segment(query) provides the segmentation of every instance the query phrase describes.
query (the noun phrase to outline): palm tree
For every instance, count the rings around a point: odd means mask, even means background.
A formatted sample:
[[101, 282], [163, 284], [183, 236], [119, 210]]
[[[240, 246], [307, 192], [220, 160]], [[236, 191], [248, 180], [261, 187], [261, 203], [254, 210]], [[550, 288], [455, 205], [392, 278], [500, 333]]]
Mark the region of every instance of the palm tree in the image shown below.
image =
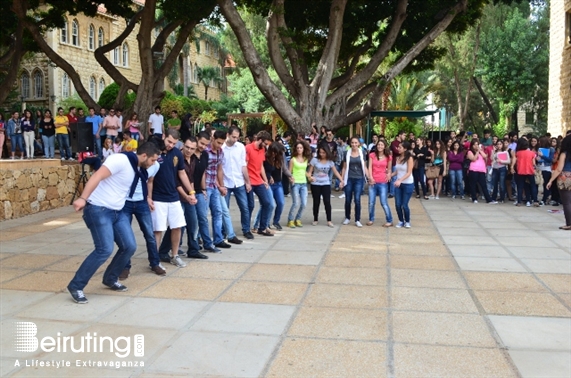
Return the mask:
[[427, 71], [423, 71], [405, 75], [401, 75], [394, 79], [390, 88], [390, 94], [388, 100], [388, 110], [425, 110], [428, 105], [426, 102], [428, 95], [436, 90], [440, 84], [437, 75]]
[[210, 83], [215, 85], [220, 83], [223, 79], [221, 75], [219, 67], [206, 66], [205, 68], [198, 67], [197, 74], [199, 81], [203, 83], [205, 87], [205, 100], [208, 100], [208, 90]]

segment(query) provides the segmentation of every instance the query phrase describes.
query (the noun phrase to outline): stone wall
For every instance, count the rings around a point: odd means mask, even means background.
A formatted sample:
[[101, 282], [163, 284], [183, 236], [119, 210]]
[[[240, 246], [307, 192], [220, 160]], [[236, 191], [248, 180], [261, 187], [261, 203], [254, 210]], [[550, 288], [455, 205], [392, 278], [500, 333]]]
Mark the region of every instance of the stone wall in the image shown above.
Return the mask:
[[20, 169], [0, 169], [0, 220], [12, 219], [69, 205], [81, 173], [81, 165], [76, 164], [51, 167], [39, 167]]

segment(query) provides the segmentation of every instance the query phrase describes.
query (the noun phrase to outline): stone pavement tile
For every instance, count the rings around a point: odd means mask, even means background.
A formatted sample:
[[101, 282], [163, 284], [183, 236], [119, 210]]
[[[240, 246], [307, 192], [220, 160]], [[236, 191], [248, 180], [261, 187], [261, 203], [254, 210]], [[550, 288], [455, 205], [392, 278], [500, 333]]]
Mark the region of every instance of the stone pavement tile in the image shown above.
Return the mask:
[[[73, 277], [73, 273], [69, 272], [45, 271], [35, 271], [28, 274], [4, 283], [0, 284], [3, 289], [38, 291], [59, 292], [65, 290], [70, 281]], [[96, 284], [100, 284], [101, 275], [98, 274], [92, 277], [91, 284], [86, 287], [90, 288]], [[89, 289], [84, 290], [88, 293]]]
[[[473, 245], [476, 241], [472, 238], [468, 236], [462, 235], [443, 235], [442, 237], [444, 241], [447, 245]], [[497, 241], [493, 238], [488, 236], [481, 236], [477, 238], [477, 245], [490, 245], [494, 246], [497, 245]]]
[[540, 274], [536, 275], [553, 291], [559, 293], [571, 293], [571, 275], [555, 274]]
[[437, 256], [449, 256], [450, 254], [444, 245], [440, 241], [436, 242], [430, 242], [428, 240], [420, 245], [408, 244], [400, 244], [397, 242], [392, 241], [389, 246], [389, 252], [393, 255]]
[[307, 284], [295, 283], [259, 282], [248, 281], [240, 281], [230, 288], [220, 299], [220, 301], [231, 302], [258, 303], [274, 304], [293, 305], [297, 305], [301, 300], [307, 288]]
[[387, 284], [386, 277], [386, 269], [357, 268], [335, 267], [323, 266], [320, 270], [317, 277], [316, 282], [325, 283], [347, 284], [362, 285], [381, 285], [383, 286]]
[[287, 338], [271, 366], [267, 376], [272, 377], [372, 377], [378, 378], [386, 377], [385, 356], [386, 346], [382, 343], [347, 341], [319, 340]]
[[485, 229], [477, 228], [473, 224], [469, 227], [463, 228], [448, 228], [438, 227], [438, 232], [442, 235], [464, 235], [468, 237], [476, 237], [478, 238], [484, 236], [489, 236], [489, 233]]
[[149, 270], [146, 270], [144, 275], [140, 274], [131, 274], [127, 280], [120, 281], [128, 288], [127, 292], [119, 292], [111, 290], [106, 286], [101, 284], [99, 285], [94, 285], [89, 291], [90, 295], [92, 293], [104, 295], [114, 295], [123, 296], [126, 294], [130, 296], [136, 296], [138, 295], [151, 286], [163, 280], [164, 276], [159, 276]]
[[568, 307], [571, 307], [571, 294], [568, 294], [558, 293], [558, 295], [564, 302]]
[[186, 324], [204, 308], [209, 302], [188, 300], [149, 298], [137, 297], [125, 302], [110, 313], [98, 321], [98, 323], [108, 324], [123, 325], [142, 328], [162, 328], [178, 330]]
[[472, 299], [467, 290], [441, 289], [420, 288], [398, 287], [392, 288], [392, 304], [393, 308], [403, 310], [433, 311], [440, 312], [477, 313], [477, 309]]
[[[80, 256], [71, 256], [58, 261], [51, 264], [45, 267], [44, 270], [53, 271], [68, 272], [75, 273], [86, 258], [87, 256], [82, 255]], [[106, 268], [108, 264], [107, 261], [111, 261], [109, 259], [105, 262], [101, 266], [96, 272], [103, 272]]]
[[15, 362], [13, 358], [1, 358], [0, 361], [0, 376], [5, 377], [9, 376], [9, 374], [19, 369], [21, 369], [21, 367], [15, 366]]
[[554, 259], [571, 260], [571, 254], [567, 252], [561, 248], [551, 248], [523, 247], [508, 247], [508, 250], [518, 258], [537, 259]]
[[[139, 368], [135, 367], [116, 368], [91, 367], [87, 366], [83, 367], [82, 365], [76, 366], [77, 356], [71, 356], [71, 366], [63, 368], [51, 367], [25, 367], [13, 375], [11, 377], [49, 377], [51, 378], [59, 376], [72, 377], [93, 377], [102, 376], [113, 378], [125, 378], [133, 376]], [[12, 359], [12, 365], [14, 362]]]
[[54, 263], [61, 260], [65, 259], [65, 256], [57, 255], [42, 255], [26, 256], [19, 255], [6, 259], [2, 260], [2, 269], [11, 268], [28, 269], [32, 270], [41, 268]]
[[469, 218], [465, 218], [462, 220], [455, 221], [441, 220], [435, 220], [434, 224], [436, 228], [440, 231], [440, 230], [449, 229], [459, 229], [472, 228], [473, 230], [474, 224]]
[[10, 230], [6, 230], [1, 232], [0, 235], [0, 242], [4, 242], [9, 241], [20, 239], [24, 239], [34, 234], [31, 232], [25, 232], [20, 230], [16, 231], [11, 229]]
[[412, 269], [435, 270], [456, 270], [456, 266], [454, 263], [452, 258], [448, 257], [422, 256], [404, 256], [392, 256], [390, 260], [391, 268], [404, 269]]
[[540, 273], [571, 274], [571, 261], [567, 260], [539, 259], [521, 259], [522, 263], [526, 265], [529, 269], [535, 273]]
[[209, 262], [215, 261], [222, 262], [247, 263], [252, 263], [258, 260], [266, 251], [265, 249], [252, 249], [248, 250], [233, 251], [231, 254], [226, 250], [219, 254], [215, 254], [211, 253], [208, 254]]
[[323, 257], [325, 251], [316, 249], [315, 251], [295, 251], [297, 252], [278, 250], [271, 250], [260, 259], [258, 263], [267, 264], [276, 264], [299, 265], [318, 265]]
[[8, 281], [13, 279], [19, 277], [23, 276], [31, 272], [31, 270], [17, 269], [2, 269], [0, 279], [0, 283]]
[[418, 235], [412, 234], [412, 229], [400, 228], [402, 229], [395, 229], [395, 231], [390, 233], [390, 243], [407, 244], [412, 244], [418, 246], [422, 245], [423, 243], [440, 241], [438, 234], [435, 230], [431, 236], [423, 235]]
[[[184, 259], [188, 265], [186, 269], [177, 269], [173, 265], [166, 266], [168, 274], [171, 270], [175, 270], [170, 277], [189, 277], [215, 279], [228, 279], [232, 280], [237, 278], [252, 265], [251, 264], [243, 263], [232, 263], [220, 262], [202, 261], [190, 259]], [[145, 268], [149, 271], [148, 267]]]
[[505, 316], [490, 315], [489, 318], [500, 337], [503, 343], [508, 349], [527, 350], [554, 350], [571, 352], [571, 328], [569, 323], [569, 319], [564, 318]]
[[61, 248], [57, 247], [59, 243], [50, 244], [49, 248], [46, 248], [45, 245], [24, 251], [23, 252], [31, 255], [44, 254], [61, 255], [72, 256], [79, 255], [85, 257], [94, 250], [93, 244], [74, 244], [72, 248]]
[[[178, 299], [209, 300], [213, 300], [221, 294], [233, 281], [227, 280], [201, 279], [177, 277], [164, 277], [160, 282], [141, 293], [140, 296], [145, 297], [167, 298]], [[191, 267], [186, 267], [185, 270]]]
[[466, 287], [461, 277], [457, 272], [447, 271], [424, 270], [414, 269], [397, 269], [393, 268], [391, 271], [391, 282], [393, 286], [433, 288], [466, 289]]
[[0, 308], [0, 315], [3, 316], [21, 311], [24, 308], [52, 296], [52, 293], [40, 292], [34, 292], [15, 290], [0, 290], [1, 305]]
[[[514, 229], [521, 230], [527, 230], [528, 228], [527, 226], [521, 223], [514, 221], [499, 222], [495, 221], [491, 221], [479, 219], [478, 224], [485, 229], [499, 229], [516, 230]], [[504, 235], [509, 234], [509, 231], [504, 231]]]
[[384, 254], [366, 253], [336, 253], [330, 252], [326, 257], [324, 264], [326, 266], [356, 267], [371, 268], [382, 268], [386, 266], [386, 258]]
[[560, 378], [567, 378], [571, 376], [571, 355], [567, 352], [543, 351], [529, 350], [510, 350], [509, 354], [520, 373], [523, 378], [541, 377]]
[[310, 307], [302, 307], [288, 332], [288, 336], [298, 336], [316, 338], [352, 339], [363, 340], [387, 340], [387, 312], [380, 310], [354, 309]]
[[365, 243], [360, 243], [356, 245], [354, 242], [335, 241], [328, 250], [331, 252], [335, 252], [358, 253], [379, 253], [383, 254], [387, 252], [386, 246], [378, 242], [369, 244]]
[[476, 257], [493, 258], [497, 257], [506, 258], [511, 258], [511, 256], [505, 249], [500, 246], [496, 245], [492, 246], [468, 245], [448, 245], [449, 248], [452, 254], [456, 257]]
[[282, 265], [278, 264], [274, 265], [270, 264], [257, 264], [252, 266], [241, 279], [245, 280], [262, 281], [300, 282], [307, 283], [312, 282], [316, 267], [313, 266], [293, 265]]
[[548, 293], [541, 293], [519, 292], [511, 291], [507, 292], [493, 291], [474, 291], [475, 294], [485, 310], [488, 314], [511, 315], [534, 316], [554, 316], [571, 317], [571, 312], [567, 309], [552, 295]]
[[395, 377], [448, 377], [452, 378], [463, 377], [480, 377], [484, 378], [495, 377], [518, 377], [517, 373], [512, 368], [500, 349], [457, 347], [443, 346], [415, 345], [397, 344], [394, 349], [395, 361]]
[[191, 326], [190, 330], [193, 331], [243, 333], [273, 335], [281, 335], [284, 331], [289, 321], [295, 310], [294, 306], [245, 303], [215, 303], [212, 307], [207, 310], [198, 321]]
[[537, 247], [539, 251], [539, 249], [548, 247], [549, 248], [556, 248], [557, 246], [547, 238], [539, 237], [517, 237], [505, 236], [498, 239], [498, 240], [503, 246], [512, 247]]
[[464, 272], [464, 275], [470, 287], [474, 290], [499, 291], [538, 292], [548, 292], [541, 283], [537, 281], [533, 275], [527, 273], [471, 272]]
[[[0, 252], [0, 260], [14, 256], [16, 255], [12, 253], [10, 253], [4, 252]], [[3, 247], [1, 246], [0, 246], [1, 249]], [[1, 267], [1, 262], [0, 265]]]
[[479, 347], [495, 347], [496, 343], [492, 336], [485, 322], [481, 316], [476, 314], [462, 314], [415, 312], [407, 312], [395, 311], [393, 314], [393, 329], [394, 339], [396, 343], [405, 343], [466, 346]]
[[89, 301], [88, 305], [79, 305], [73, 302], [69, 293], [60, 293], [28, 307], [22, 311], [18, 312], [15, 316], [20, 317], [36, 319], [50, 319], [52, 320], [84, 322], [95, 321], [124, 303], [131, 298], [124, 294], [124, 297], [92, 294], [86, 294]]
[[512, 258], [496, 258], [474, 257], [455, 257], [458, 264], [461, 269], [467, 271], [485, 271], [508, 272], [527, 272], [527, 270], [516, 260]]
[[181, 374], [199, 377], [204, 376], [233, 377], [256, 377], [260, 375], [266, 363], [279, 341], [279, 337], [233, 333], [233, 334], [206, 332], [185, 332], [165, 350], [159, 356], [150, 366], [144, 366], [147, 373]]
[[354, 308], [383, 308], [387, 306], [387, 295], [385, 287], [377, 286], [336, 285], [328, 284], [324, 284], [316, 283], [312, 288], [302, 305], [307, 306], [333, 307]]

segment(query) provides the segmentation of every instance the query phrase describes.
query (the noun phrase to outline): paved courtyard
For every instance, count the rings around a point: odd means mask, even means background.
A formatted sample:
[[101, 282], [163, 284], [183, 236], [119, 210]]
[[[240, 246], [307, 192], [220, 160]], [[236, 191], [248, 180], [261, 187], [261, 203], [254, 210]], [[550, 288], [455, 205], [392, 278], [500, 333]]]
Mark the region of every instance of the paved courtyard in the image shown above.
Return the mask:
[[[142, 234], [136, 232], [139, 246], [130, 278], [123, 282], [130, 290], [120, 294], [101, 286], [101, 269], [85, 289], [88, 305], [75, 305], [64, 288], [87, 253], [92, 250], [92, 241], [80, 215], [70, 207], [0, 223], [1, 376], [118, 377], [214, 376], [222, 377], [571, 377], [571, 233], [558, 230], [564, 215], [547, 213], [548, 208], [518, 208], [508, 205], [491, 206], [447, 199], [436, 201], [411, 200], [413, 229], [382, 229], [382, 209], [377, 205], [377, 223], [370, 227], [340, 226], [330, 229], [324, 223], [311, 227], [311, 202], [309, 198], [303, 228], [277, 232], [275, 238], [259, 237], [202, 261], [191, 260], [183, 270], [168, 264], [166, 277], [158, 277], [149, 271]], [[74, 336], [75, 349], [87, 334], [113, 338], [117, 349], [110, 353], [108, 341], [104, 352], [43, 351], [15, 352], [15, 322], [34, 322], [37, 327], [37, 338]], [[340, 224], [343, 217], [343, 199], [333, 199], [334, 223]], [[135, 335], [144, 335], [144, 355], [135, 357]], [[38, 366], [45, 361], [70, 362], [70, 367]], [[145, 366], [110, 367], [108, 363], [137, 362]], [[128, 357], [120, 358], [115, 353], [125, 352], [126, 338], [131, 342]], [[235, 202], [231, 203], [236, 227], [239, 219]], [[103, 361], [107, 366], [88, 366]], [[367, 221], [365, 205], [362, 221]]]

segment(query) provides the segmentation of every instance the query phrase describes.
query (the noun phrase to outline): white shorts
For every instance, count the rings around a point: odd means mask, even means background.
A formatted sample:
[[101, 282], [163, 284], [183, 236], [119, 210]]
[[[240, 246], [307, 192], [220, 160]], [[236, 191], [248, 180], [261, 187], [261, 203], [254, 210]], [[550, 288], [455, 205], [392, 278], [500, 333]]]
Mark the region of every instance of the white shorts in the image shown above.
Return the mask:
[[186, 226], [186, 223], [183, 210], [180, 201], [172, 202], [160, 202], [154, 201], [155, 210], [151, 212], [153, 227], [153, 231], [162, 232], [166, 231], [168, 226], [172, 229], [180, 228]]

